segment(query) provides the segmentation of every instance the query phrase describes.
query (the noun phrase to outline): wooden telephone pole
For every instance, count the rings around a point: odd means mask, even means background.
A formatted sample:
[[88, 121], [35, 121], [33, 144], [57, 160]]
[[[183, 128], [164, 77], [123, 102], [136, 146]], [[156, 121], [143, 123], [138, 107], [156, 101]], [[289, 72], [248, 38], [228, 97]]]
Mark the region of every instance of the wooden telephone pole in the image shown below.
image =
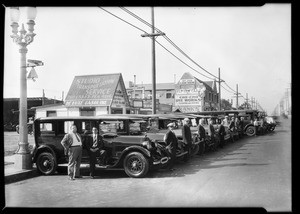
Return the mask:
[[152, 39], [152, 114], [156, 114], [156, 76], [155, 59], [155, 37], [157, 36], [166, 35], [163, 33], [155, 33], [154, 20], [154, 9], [152, 6], [151, 10], [152, 22], [152, 33], [150, 34], [143, 34], [140, 36], [145, 37], [151, 37]]

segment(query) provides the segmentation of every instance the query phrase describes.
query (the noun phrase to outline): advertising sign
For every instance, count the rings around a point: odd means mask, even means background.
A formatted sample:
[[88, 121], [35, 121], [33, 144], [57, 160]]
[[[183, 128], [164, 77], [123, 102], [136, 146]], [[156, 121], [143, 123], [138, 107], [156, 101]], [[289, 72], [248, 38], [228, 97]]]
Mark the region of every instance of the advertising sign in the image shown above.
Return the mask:
[[120, 78], [120, 74], [112, 74], [110, 75], [97, 75], [79, 76], [75, 76], [71, 86], [66, 97], [65, 104], [67, 106], [109, 106], [112, 100], [118, 83]]
[[125, 107], [126, 103], [125, 105], [125, 100], [124, 95], [121, 89], [120, 83], [119, 83], [115, 92], [114, 97], [112, 102], [111, 107], [116, 107], [120, 108], [121, 107]]

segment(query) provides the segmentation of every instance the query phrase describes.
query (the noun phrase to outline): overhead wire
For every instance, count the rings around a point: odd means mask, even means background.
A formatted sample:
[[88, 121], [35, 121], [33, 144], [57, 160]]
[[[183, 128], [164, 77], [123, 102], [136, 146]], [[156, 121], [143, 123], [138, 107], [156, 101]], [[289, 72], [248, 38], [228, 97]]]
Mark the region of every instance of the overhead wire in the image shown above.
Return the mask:
[[[167, 36], [165, 35], [163, 35], [164, 40], [165, 39], [174, 47], [181, 53], [191, 61], [204, 71], [212, 76], [216, 78], [218, 78], [218, 77], [208, 71], [201, 66], [197, 63], [190, 57], [180, 48]], [[153, 26], [149, 23], [137, 15], [127, 9], [123, 7], [119, 7], [123, 10], [134, 17], [148, 26], [155, 29], [157, 32], [162, 33], [164, 33], [161, 30], [156, 27]]]
[[174, 54], [170, 51], [164, 46], [159, 42], [156, 40], [154, 41], [157, 43], [168, 52], [176, 58], [181, 62], [190, 68], [195, 71], [199, 74], [209, 79], [214, 80], [214, 79], [203, 74], [199, 72], [187, 64]]
[[[218, 77], [208, 71], [201, 66], [192, 59], [167, 36], [163, 34], [163, 38], [167, 41], [175, 48], [186, 57], [196, 65], [204, 71], [214, 77], [218, 79]], [[124, 7], [120, 7], [121, 9], [132, 16], [148, 26], [149, 27], [153, 28], [159, 33], [163, 33], [161, 30], [149, 23], [140, 17]], [[163, 45], [155, 39], [154, 39], [157, 44], [158, 44], [164, 49], [181, 62], [199, 74], [209, 79], [214, 80], [216, 80], [203, 74], [198, 71], [190, 66], [169, 50]], [[99, 7], [99, 8], [113, 16], [128, 24], [137, 29], [145, 33], [145, 34], [149, 34], [146, 31], [134, 25], [129, 22], [110, 12], [101, 7]], [[222, 80], [221, 81], [225, 83], [225, 85], [232, 91], [230, 91], [223, 86], [221, 84], [221, 87], [225, 90], [230, 93], [236, 93], [236, 91], [229, 86], [226, 81]], [[243, 95], [242, 97], [245, 99], [245, 98]]]
[[[162, 47], [166, 50], [172, 55], [176, 58], [181, 62], [190, 68], [195, 71], [199, 74], [209, 79], [214, 80], [214, 79], [203, 74], [193, 68], [186, 63], [170, 51], [160, 43], [156, 40], [154, 41], [156, 42]], [[140, 28], [132, 24], [121, 18], [110, 12], [106, 10], [101, 7], [98, 7], [101, 9], [117, 18], [124, 22], [128, 24], [145, 33], [145, 34], [149, 34], [147, 32]], [[151, 28], [152, 26], [152, 25], [140, 18], [138, 18], [142, 21], [150, 25]], [[120, 8], [126, 11], [129, 11], [130, 15], [131, 13], [134, 14], [125, 8]]]

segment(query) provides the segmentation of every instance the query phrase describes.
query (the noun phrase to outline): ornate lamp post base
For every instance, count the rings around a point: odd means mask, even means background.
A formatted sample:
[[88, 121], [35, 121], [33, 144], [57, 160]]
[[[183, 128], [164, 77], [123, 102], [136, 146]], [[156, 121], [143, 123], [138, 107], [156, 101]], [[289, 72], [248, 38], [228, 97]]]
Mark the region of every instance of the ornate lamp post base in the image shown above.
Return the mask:
[[20, 170], [28, 169], [32, 169], [32, 156], [29, 152], [28, 154], [16, 154], [14, 155], [15, 159], [15, 163], [14, 165], [15, 169]]

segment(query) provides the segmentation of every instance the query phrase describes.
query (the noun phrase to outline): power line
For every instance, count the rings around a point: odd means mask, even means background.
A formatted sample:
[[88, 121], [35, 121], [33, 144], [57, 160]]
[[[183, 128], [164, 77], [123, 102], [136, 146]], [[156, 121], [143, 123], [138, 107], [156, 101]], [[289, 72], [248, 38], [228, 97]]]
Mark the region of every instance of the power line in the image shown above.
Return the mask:
[[[156, 42], [171, 54], [179, 60], [190, 68], [195, 71], [199, 74], [209, 79], [214, 80], [214, 79], [203, 74], [193, 68], [184, 62], [180, 59], [174, 54], [166, 48], [156, 40], [155, 40]], [[145, 33], [145, 34], [149, 34], [147, 32], [136, 26], [128, 22], [121, 18], [106, 10], [101, 7], [98, 7], [101, 9], [117, 18], [124, 22], [141, 31]], [[143, 22], [147, 23], [148, 26], [152, 26], [152, 25], [143, 20]], [[128, 12], [127, 8], [126, 10], [124, 7], [125, 11], [127, 10]], [[161, 32], [160, 29], [159, 32]], [[141, 17], [140, 19], [142, 20]]]
[[121, 18], [106, 10], [101, 7], [98, 7], [101, 9], [113, 16], [121, 20], [126, 23], [139, 30], [147, 34], [149, 34], [147, 32], [136, 26], [128, 22]]
[[226, 86], [234, 92], [237, 92], [229, 86], [226, 82], [224, 82]]
[[156, 40], [154, 41], [157, 43], [168, 52], [176, 58], [181, 62], [190, 68], [195, 71], [199, 74], [209, 79], [214, 80], [214, 79], [203, 74], [193, 68], [187, 64], [183, 61], [170, 51], [164, 46]]
[[[216, 78], [218, 78], [218, 77], [208, 71], [201, 66], [192, 59], [180, 48], [167, 36], [165, 35], [163, 35], [164, 39], [167, 41], [181, 53], [191, 61], [204, 71], [212, 76]], [[209, 79], [214, 80], [214, 79], [203, 74], [198, 71], [190, 66], [173, 53], [164, 46], [159, 42], [156, 40], [154, 41], [157, 43], [168, 52], [177, 59], [181, 62], [187, 66], [191, 69], [195, 71], [199, 74]], [[161, 33], [163, 32], [159, 29], [155, 27], [154, 27], [149, 23], [137, 15], [127, 9], [123, 7], [120, 7], [121, 9], [140, 21], [150, 27], [155, 29], [157, 32]], [[98, 7], [113, 16], [128, 24], [137, 29], [145, 33], [145, 34], [149, 34], [147, 32], [140, 28], [134, 25], [106, 10], [101, 7]], [[230, 93], [236, 93], [236, 91], [229, 86], [224, 80], [222, 80], [225, 84], [231, 91], [228, 90], [222, 86], [223, 89]]]
[[221, 87], [225, 90], [230, 93], [234, 93], [230, 91], [223, 86], [221, 84]]
[[[218, 77], [208, 71], [201, 66], [192, 59], [180, 48], [167, 36], [165, 35], [162, 36], [174, 47], [181, 53], [185, 56], [191, 61], [199, 67], [204, 71], [212, 76], [216, 78], [218, 78]], [[123, 10], [137, 19], [143, 23], [150, 27], [153, 27], [152, 25], [137, 15], [127, 9], [123, 7], [119, 7]], [[157, 31], [161, 33], [162, 33], [162, 31], [155, 27], [154, 27], [156, 30]]]

